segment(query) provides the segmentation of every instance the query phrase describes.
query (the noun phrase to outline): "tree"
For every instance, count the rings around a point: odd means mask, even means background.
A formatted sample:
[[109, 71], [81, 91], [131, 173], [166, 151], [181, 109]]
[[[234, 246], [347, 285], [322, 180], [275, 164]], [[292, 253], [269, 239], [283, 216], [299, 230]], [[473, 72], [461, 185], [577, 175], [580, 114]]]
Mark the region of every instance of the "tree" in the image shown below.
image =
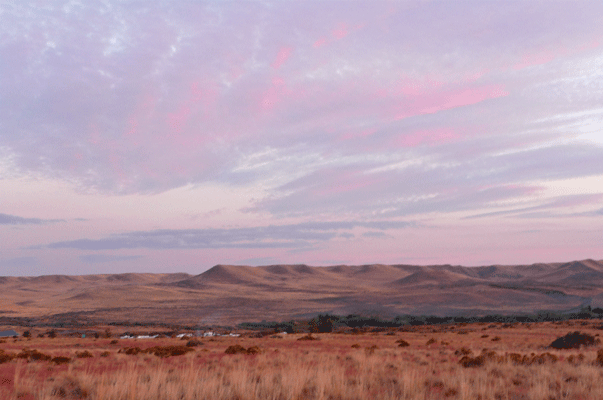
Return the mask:
[[310, 327], [310, 331], [314, 333], [325, 333], [332, 332], [334, 324], [338, 319], [337, 317], [326, 314], [320, 314], [309, 322]]

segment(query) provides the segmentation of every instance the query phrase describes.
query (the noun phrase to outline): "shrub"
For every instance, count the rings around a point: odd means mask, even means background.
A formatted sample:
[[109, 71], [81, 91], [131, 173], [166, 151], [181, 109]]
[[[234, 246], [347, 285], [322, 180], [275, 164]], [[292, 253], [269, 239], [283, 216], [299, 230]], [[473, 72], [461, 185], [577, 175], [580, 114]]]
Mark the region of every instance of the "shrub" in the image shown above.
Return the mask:
[[395, 342], [399, 344], [397, 345], [400, 347], [407, 347], [411, 345], [406, 341], [402, 339], [400, 339]]
[[15, 358], [15, 355], [11, 353], [5, 353], [3, 349], [2, 351], [0, 348], [0, 364], [8, 362]]
[[49, 361], [52, 357], [48, 355], [42, 353], [34, 349], [34, 350], [23, 349], [21, 352], [16, 355], [16, 358], [25, 359], [29, 361]]
[[237, 344], [236, 345], [232, 345], [228, 347], [225, 351], [226, 354], [244, 354], [246, 353], [246, 349], [242, 346]]
[[362, 347], [360, 345], [356, 343], [357, 344], [353, 344], [352, 343], [351, 348], [358, 348]]
[[144, 350], [145, 353], [152, 354], [159, 357], [165, 358], [171, 356], [176, 356], [183, 355], [189, 352], [194, 351], [192, 348], [184, 346], [155, 346]]
[[597, 357], [595, 361], [595, 365], [602, 366], [603, 368], [603, 349], [599, 349], [597, 352]]
[[497, 336], [493, 338], [490, 340], [494, 342], [496, 341], [500, 341], [501, 339], [501, 338]]
[[111, 340], [110, 343], [112, 345], [118, 344], [118, 340], [114, 339], [115, 340]]
[[123, 353], [127, 355], [136, 355], [142, 352], [142, 350], [138, 347], [133, 347], [129, 348], [127, 347], [119, 350], [118, 353]]
[[251, 348], [246, 349], [242, 346], [237, 344], [238, 345], [233, 345], [228, 347], [225, 352], [227, 354], [246, 354], [250, 355], [257, 354], [261, 353], [261, 349], [259, 347], [255, 346], [249, 347]]
[[482, 355], [473, 358], [468, 356], [463, 357], [459, 360], [459, 364], [466, 368], [483, 366], [485, 363], [485, 357]]
[[509, 353], [509, 358], [514, 364], [518, 365], [522, 363], [522, 356], [519, 354], [515, 353], [511, 353], [510, 355]]
[[535, 364], [537, 364], [554, 363], [558, 361], [558, 357], [555, 355], [547, 352], [539, 355], [532, 356], [530, 360], [528, 365]]
[[497, 357], [497, 353], [494, 351], [490, 351], [486, 349], [483, 349], [481, 355], [482, 356], [487, 360], [495, 360], [499, 357]]
[[454, 354], [457, 355], [464, 355], [464, 356], [468, 355], [472, 353], [472, 350], [469, 349], [465, 347], [461, 347], [463, 348], [456, 350]]
[[430, 338], [426, 343], [427, 347], [428, 346], [437, 342], [436, 341], [434, 338]]
[[312, 334], [311, 333], [297, 339], [299, 341], [306, 341], [319, 340], [319, 338], [312, 336]]
[[196, 347], [204, 344], [201, 341], [193, 339], [194, 340], [190, 340], [186, 343], [186, 347]]
[[109, 351], [105, 351], [101, 353], [100, 356], [101, 357], [108, 357], [110, 356], [110, 352]]
[[72, 359], [68, 357], [59, 356], [51, 358], [51, 362], [52, 362], [58, 365], [63, 364], [69, 363], [71, 360]]
[[91, 358], [94, 356], [88, 351], [86, 350], [82, 352], [76, 352], [76, 358]]
[[554, 363], [558, 361], [558, 357], [555, 355], [547, 352], [539, 355], [532, 353], [532, 355], [522, 355], [515, 353], [510, 353], [509, 357], [512, 363], [516, 365], [524, 365], [528, 366], [533, 364], [537, 364]]
[[365, 348], [365, 353], [368, 355], [370, 355], [374, 354], [375, 350], [379, 348], [378, 347], [377, 345], [372, 345], [372, 346]]
[[583, 346], [592, 346], [596, 345], [600, 343], [600, 339], [598, 339], [588, 334], [578, 332], [580, 331], [576, 331], [563, 336], [556, 339], [548, 346], [557, 349], [577, 349]]

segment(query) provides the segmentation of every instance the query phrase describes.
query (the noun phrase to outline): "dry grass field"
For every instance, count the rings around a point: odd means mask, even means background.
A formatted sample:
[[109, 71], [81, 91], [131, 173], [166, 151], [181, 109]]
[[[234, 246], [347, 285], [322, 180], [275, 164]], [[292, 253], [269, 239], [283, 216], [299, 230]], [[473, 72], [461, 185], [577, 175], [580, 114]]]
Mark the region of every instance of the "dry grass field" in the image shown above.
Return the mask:
[[197, 343], [188, 343], [189, 339], [48, 338], [8, 339], [0, 344], [0, 398], [8, 400], [95, 399], [119, 400], [224, 399], [277, 399], [281, 400], [326, 399], [520, 399], [541, 400], [564, 399], [603, 399], [603, 352], [600, 345], [558, 351], [547, 347], [557, 338], [578, 330], [597, 338], [601, 330], [601, 320], [574, 321], [519, 324], [484, 323], [409, 327], [372, 331], [313, 334], [314, 340], [301, 340], [306, 334], [279, 334], [260, 337], [252, 333], [236, 337], [199, 338]]

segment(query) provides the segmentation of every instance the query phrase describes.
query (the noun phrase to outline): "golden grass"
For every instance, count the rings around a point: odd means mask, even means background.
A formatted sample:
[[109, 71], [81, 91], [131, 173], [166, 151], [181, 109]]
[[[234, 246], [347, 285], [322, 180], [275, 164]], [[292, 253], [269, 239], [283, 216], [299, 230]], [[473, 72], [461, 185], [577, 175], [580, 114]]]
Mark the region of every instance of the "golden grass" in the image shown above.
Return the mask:
[[[500, 337], [497, 343], [483, 337], [483, 327], [477, 324], [462, 326], [466, 334], [457, 335], [454, 327], [420, 327], [411, 332], [392, 331], [357, 335], [329, 334], [314, 335], [321, 340], [297, 341], [303, 335], [287, 335], [283, 338], [216, 338], [181, 354], [176, 339], [120, 341], [120, 346], [110, 345], [110, 340], [78, 339], [39, 339], [1, 344], [5, 353], [34, 354], [34, 349], [53, 357], [68, 357], [72, 360], [66, 365], [38, 359], [15, 358], [0, 365], [0, 382], [11, 381], [0, 385], [0, 398], [10, 400], [96, 399], [101, 400], [191, 400], [195, 399], [230, 400], [271, 399], [275, 400], [400, 399], [457, 399], [461, 400], [520, 399], [533, 400], [570, 399], [578, 400], [603, 399], [603, 350], [593, 347], [576, 350], [559, 350], [548, 348], [553, 339], [567, 333], [567, 326], [546, 323], [502, 328], [501, 324], [487, 329], [490, 335]], [[137, 347], [142, 350], [134, 354], [118, 353], [119, 349]], [[226, 353], [232, 347], [253, 351]], [[592, 326], [582, 326], [583, 330], [596, 334]], [[398, 340], [404, 340], [410, 345], [400, 348]], [[85, 352], [91, 356], [77, 358]], [[23, 352], [25, 343], [30, 350]]]

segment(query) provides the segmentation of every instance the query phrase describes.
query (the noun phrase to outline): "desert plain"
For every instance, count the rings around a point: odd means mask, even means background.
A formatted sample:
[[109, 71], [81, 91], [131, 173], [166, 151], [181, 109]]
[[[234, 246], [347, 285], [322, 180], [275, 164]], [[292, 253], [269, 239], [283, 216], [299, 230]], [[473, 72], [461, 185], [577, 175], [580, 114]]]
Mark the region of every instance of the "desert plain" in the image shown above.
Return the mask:
[[[14, 329], [25, 336], [0, 340], [0, 399], [243, 399], [465, 399], [603, 399], [603, 352], [599, 338], [603, 328], [601, 317], [537, 322], [477, 322], [388, 326], [338, 327], [327, 333], [299, 331], [290, 333], [267, 329], [246, 331], [239, 324], [244, 322], [306, 320], [320, 313], [373, 315], [388, 318], [401, 314], [448, 315], [532, 314], [539, 311], [591, 309], [599, 306], [603, 293], [603, 262], [588, 260], [567, 263], [478, 267], [432, 266], [428, 267], [383, 265], [312, 267], [302, 265], [257, 267], [217, 266], [200, 275], [176, 274], [140, 274], [1, 278], [0, 329]], [[551, 347], [554, 340], [577, 333], [586, 340], [572, 348]], [[158, 334], [153, 338], [122, 338], [124, 334]], [[225, 336], [202, 336], [210, 330]]]

